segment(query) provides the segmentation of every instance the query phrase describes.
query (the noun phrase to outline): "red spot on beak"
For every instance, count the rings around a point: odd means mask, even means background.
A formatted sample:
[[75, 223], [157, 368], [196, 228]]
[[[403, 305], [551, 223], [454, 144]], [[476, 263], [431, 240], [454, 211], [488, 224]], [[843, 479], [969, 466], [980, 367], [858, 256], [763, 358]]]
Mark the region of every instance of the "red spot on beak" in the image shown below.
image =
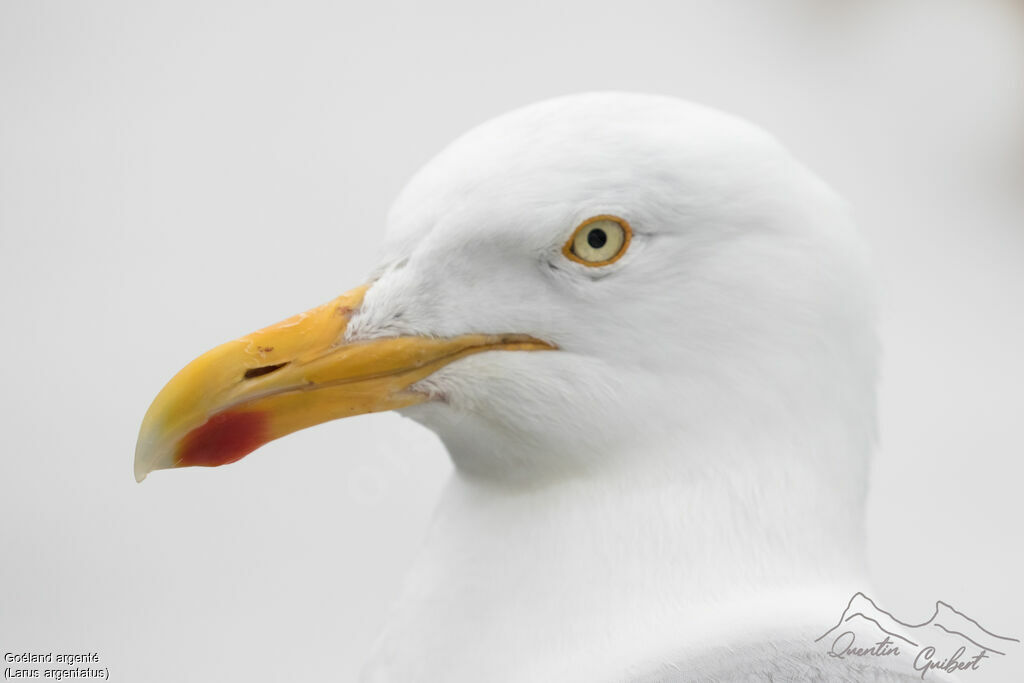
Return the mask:
[[175, 466], [218, 466], [235, 462], [267, 442], [266, 435], [267, 418], [263, 412], [237, 412], [229, 411], [213, 415], [207, 422], [188, 433], [182, 441], [179, 447]]

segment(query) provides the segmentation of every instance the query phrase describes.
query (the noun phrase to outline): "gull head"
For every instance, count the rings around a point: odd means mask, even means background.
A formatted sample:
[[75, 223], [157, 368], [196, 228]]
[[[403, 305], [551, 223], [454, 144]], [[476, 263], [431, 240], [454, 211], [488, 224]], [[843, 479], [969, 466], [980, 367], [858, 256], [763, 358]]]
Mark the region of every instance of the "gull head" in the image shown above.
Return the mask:
[[190, 363], [164, 388], [145, 417], [136, 454], [136, 478], [158, 468], [231, 463], [270, 440], [321, 422], [379, 410], [397, 410], [438, 432], [461, 472], [502, 481], [548, 481], [611, 467], [642, 467], [643, 454], [695, 468], [707, 452], [687, 444], [718, 443], [722, 452], [753, 458], [728, 445], [759, 440], [799, 440], [809, 433], [828, 433], [829, 438], [871, 440], [873, 432], [875, 362], [872, 291], [864, 248], [843, 202], [767, 133], [735, 117], [669, 97], [597, 92], [559, 98], [513, 111], [467, 132], [414, 175], [390, 211], [385, 252], [367, 283], [314, 310], [221, 346]]

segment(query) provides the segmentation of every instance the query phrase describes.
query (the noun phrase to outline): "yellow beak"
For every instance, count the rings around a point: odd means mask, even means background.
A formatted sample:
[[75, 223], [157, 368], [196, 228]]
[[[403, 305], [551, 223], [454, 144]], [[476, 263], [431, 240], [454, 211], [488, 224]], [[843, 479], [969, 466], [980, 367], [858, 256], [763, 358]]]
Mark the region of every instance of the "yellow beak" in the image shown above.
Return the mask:
[[234, 462], [268, 442], [304, 428], [343, 417], [410, 406], [428, 399], [425, 395], [407, 390], [410, 386], [457, 359], [479, 352], [495, 350], [551, 350], [553, 345], [524, 335], [466, 335], [449, 339], [398, 337], [345, 344], [344, 333], [352, 314], [360, 307], [367, 287], [363, 285], [326, 304], [215, 348], [186, 365], [158, 394], [143, 419], [135, 454], [134, 475], [139, 482], [152, 470], [189, 466], [216, 466]]

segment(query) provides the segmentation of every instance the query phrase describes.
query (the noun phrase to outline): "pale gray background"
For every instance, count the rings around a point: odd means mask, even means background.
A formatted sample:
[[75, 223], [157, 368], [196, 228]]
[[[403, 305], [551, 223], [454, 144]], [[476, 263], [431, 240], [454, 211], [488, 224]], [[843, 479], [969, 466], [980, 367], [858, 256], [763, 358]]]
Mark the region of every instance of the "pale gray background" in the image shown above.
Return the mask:
[[[875, 252], [883, 298], [882, 451], [876, 461], [870, 510], [870, 550], [880, 604], [905, 620], [926, 620], [936, 599], [946, 599], [997, 632], [1024, 637], [1021, 474], [1024, 356], [1024, 10], [1020, 3], [980, 0], [605, 2], [167, 2], [1, 2], [0, 17], [0, 650], [97, 650], [120, 682], [351, 680], [382, 619], [450, 466], [434, 435], [390, 413], [329, 424], [278, 441], [233, 467], [158, 473], [136, 486], [130, 468], [138, 425], [152, 397], [181, 365], [213, 345], [318, 304], [359, 283], [374, 262], [387, 206], [408, 176], [453, 137], [478, 122], [525, 103], [579, 90], [620, 89], [674, 94], [733, 111], [770, 129], [851, 201]], [[964, 680], [1024, 680], [1024, 651], [1012, 661]]]

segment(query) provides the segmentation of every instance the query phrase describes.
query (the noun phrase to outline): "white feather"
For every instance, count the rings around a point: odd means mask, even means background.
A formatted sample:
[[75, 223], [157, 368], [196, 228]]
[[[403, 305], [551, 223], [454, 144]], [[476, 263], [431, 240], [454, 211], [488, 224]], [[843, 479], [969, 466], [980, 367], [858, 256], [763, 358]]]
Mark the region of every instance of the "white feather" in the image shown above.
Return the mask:
[[[736, 118], [670, 98], [612, 93], [565, 97], [518, 110], [478, 127], [453, 143], [414, 177], [391, 210], [387, 255], [348, 333], [351, 340], [405, 334], [449, 336], [475, 332], [529, 334], [558, 344], [559, 352], [481, 354], [453, 363], [417, 385], [437, 399], [404, 412], [439, 433], [457, 466], [427, 538], [365, 673], [367, 680], [423, 681], [622, 680], [666, 663], [679, 667], [712, 648], [782, 638], [811, 639], [853, 592], [864, 587], [863, 522], [866, 470], [875, 435], [876, 352], [872, 290], [863, 246], [841, 201], [767, 134]], [[636, 234], [623, 259], [599, 270], [568, 261], [560, 251], [582, 219], [610, 213], [628, 220]]]

